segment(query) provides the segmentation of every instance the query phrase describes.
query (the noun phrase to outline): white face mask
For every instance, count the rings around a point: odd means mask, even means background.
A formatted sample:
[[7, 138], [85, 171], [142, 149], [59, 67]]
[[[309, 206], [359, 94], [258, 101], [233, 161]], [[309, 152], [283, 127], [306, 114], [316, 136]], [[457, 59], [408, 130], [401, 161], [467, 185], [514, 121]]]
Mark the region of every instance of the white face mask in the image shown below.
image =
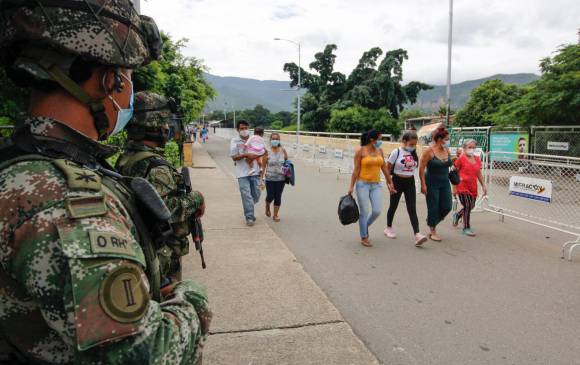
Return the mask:
[[468, 156], [474, 156], [475, 152], [475, 149], [473, 148], [468, 148], [470, 149], [466, 149], [465, 151]]
[[244, 138], [249, 137], [250, 133], [249, 130], [241, 130], [239, 133], [242, 138]]

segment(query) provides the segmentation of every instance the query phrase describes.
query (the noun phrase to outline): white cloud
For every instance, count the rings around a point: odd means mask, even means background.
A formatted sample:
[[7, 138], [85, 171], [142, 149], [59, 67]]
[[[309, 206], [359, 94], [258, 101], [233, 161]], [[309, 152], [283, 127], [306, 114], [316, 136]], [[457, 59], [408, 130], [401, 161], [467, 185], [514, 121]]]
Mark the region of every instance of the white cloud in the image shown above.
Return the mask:
[[[336, 69], [345, 73], [350, 72], [364, 51], [376, 46], [384, 49], [407, 48], [410, 57], [404, 69], [406, 80], [417, 80], [433, 83], [441, 83], [445, 80], [448, 2], [444, 0], [382, 0], [268, 0], [142, 0], [142, 12], [155, 18], [161, 29], [178, 38], [186, 37], [191, 41], [184, 53], [204, 60], [212, 73], [219, 75], [286, 80], [287, 76], [282, 69], [284, 62], [297, 62], [297, 51], [291, 43], [273, 41], [274, 37], [287, 38], [303, 42], [303, 67], [311, 62], [315, 53], [322, 50], [327, 43], [334, 43], [338, 45]], [[496, 73], [537, 72], [539, 59], [550, 55], [560, 44], [576, 42], [580, 16], [580, 7], [575, 0], [455, 0], [454, 82], [488, 76]]]

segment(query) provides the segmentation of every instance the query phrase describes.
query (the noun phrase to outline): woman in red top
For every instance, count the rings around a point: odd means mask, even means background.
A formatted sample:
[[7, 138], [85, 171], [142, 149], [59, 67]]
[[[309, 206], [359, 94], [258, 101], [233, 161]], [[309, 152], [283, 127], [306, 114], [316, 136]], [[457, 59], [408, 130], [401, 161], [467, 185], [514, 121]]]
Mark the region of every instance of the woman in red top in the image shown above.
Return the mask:
[[473, 237], [475, 235], [471, 228], [470, 221], [471, 212], [475, 206], [476, 201], [478, 194], [478, 179], [482, 187], [484, 195], [487, 195], [487, 190], [481, 170], [481, 161], [479, 157], [475, 155], [476, 145], [476, 141], [472, 139], [463, 142], [463, 153], [454, 163], [456, 169], [458, 170], [461, 181], [457, 188], [457, 192], [460, 201], [464, 208], [453, 216], [453, 225], [457, 226], [460, 219], [463, 219], [464, 225], [463, 233], [468, 236]]

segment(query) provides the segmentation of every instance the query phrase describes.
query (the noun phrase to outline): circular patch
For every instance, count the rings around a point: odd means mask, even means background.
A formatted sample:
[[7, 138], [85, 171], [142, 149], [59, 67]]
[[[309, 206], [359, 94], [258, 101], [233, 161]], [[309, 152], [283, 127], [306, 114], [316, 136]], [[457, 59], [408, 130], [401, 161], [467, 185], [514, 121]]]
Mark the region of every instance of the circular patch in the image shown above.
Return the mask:
[[150, 300], [148, 291], [142, 271], [138, 266], [131, 264], [124, 264], [107, 275], [101, 284], [99, 295], [100, 304], [104, 311], [114, 320], [121, 323], [131, 323], [140, 320], [144, 315]]

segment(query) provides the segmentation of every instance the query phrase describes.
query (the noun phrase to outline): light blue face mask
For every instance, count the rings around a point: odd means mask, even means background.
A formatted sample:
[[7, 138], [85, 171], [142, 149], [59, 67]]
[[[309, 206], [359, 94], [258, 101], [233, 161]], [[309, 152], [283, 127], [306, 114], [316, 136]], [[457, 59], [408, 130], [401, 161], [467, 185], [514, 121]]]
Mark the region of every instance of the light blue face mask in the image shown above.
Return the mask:
[[404, 147], [404, 150], [408, 152], [413, 152], [417, 149], [414, 147]]
[[125, 109], [121, 108], [117, 102], [113, 99], [111, 95], [108, 96], [118, 110], [117, 119], [115, 127], [111, 135], [114, 135], [124, 130], [127, 125], [132, 118], [134, 111], [134, 102], [135, 96], [132, 81], [128, 77], [121, 73], [119, 74], [126, 79], [130, 83], [131, 87], [131, 96], [130, 101], [129, 108]]
[[450, 140], [446, 140], [448, 141], [445, 141], [443, 146], [446, 148], [449, 148], [450, 146]]
[[376, 141], [374, 145], [376, 148], [380, 148], [381, 147], [383, 142], [382, 140], [377, 140], [379, 141]]
[[272, 147], [279, 147], [280, 145], [280, 141], [278, 140], [272, 140], [271, 143]]

